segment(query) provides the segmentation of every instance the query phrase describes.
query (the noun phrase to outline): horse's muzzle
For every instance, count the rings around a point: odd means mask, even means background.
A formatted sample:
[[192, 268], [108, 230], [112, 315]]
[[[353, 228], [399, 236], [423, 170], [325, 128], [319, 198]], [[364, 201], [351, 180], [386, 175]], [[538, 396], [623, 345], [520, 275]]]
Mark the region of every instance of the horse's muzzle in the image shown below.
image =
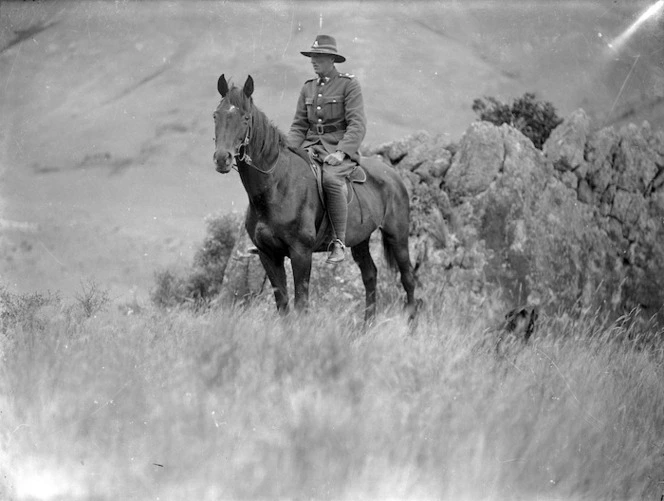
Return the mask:
[[213, 159], [216, 166], [216, 171], [220, 173], [227, 173], [232, 169], [233, 158], [231, 152], [214, 152]]

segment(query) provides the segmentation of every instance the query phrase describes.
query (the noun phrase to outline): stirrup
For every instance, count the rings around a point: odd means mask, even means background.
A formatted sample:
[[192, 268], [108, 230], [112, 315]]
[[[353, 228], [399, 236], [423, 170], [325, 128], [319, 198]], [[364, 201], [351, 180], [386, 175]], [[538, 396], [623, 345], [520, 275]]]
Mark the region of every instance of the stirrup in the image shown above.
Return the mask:
[[334, 246], [337, 242], [341, 251], [341, 255], [333, 259], [334, 247], [328, 257], [326, 262], [330, 264], [336, 264], [343, 261], [345, 258], [345, 251], [346, 247], [343, 242], [339, 239], [334, 239], [328, 246], [328, 252], [330, 248]]

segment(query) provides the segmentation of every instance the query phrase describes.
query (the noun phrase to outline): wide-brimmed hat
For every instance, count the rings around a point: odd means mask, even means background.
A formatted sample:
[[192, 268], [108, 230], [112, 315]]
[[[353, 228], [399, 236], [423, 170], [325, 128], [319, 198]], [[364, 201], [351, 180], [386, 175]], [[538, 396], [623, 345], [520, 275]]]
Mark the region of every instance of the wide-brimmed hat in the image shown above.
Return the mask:
[[310, 51], [301, 51], [301, 54], [308, 57], [319, 54], [325, 54], [334, 56], [334, 62], [341, 63], [347, 59], [337, 52], [337, 47], [335, 38], [328, 35], [318, 35], [312, 45]]

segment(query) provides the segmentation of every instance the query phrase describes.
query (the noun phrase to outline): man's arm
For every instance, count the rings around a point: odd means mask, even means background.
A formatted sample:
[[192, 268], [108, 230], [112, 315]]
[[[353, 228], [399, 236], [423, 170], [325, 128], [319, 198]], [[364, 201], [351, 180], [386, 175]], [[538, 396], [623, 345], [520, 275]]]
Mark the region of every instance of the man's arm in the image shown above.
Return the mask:
[[299, 147], [304, 143], [309, 126], [304, 88], [303, 88], [300, 94], [296, 108], [296, 111], [289, 131], [287, 135], [287, 138], [291, 146]]
[[351, 78], [347, 86], [344, 98], [346, 129], [345, 134], [338, 144], [337, 150], [343, 152], [350, 157], [356, 155], [365, 136], [366, 130], [366, 117], [364, 111], [362, 94], [360, 85], [356, 78]]

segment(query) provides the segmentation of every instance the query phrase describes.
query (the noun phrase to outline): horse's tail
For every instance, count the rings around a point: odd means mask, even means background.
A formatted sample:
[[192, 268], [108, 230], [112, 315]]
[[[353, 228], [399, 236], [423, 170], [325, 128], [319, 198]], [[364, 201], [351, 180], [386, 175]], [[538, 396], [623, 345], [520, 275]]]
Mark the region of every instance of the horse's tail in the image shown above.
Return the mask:
[[393, 246], [389, 240], [389, 238], [381, 228], [382, 236], [382, 240], [384, 257], [387, 264], [390, 269], [395, 272], [399, 271], [398, 263]]

